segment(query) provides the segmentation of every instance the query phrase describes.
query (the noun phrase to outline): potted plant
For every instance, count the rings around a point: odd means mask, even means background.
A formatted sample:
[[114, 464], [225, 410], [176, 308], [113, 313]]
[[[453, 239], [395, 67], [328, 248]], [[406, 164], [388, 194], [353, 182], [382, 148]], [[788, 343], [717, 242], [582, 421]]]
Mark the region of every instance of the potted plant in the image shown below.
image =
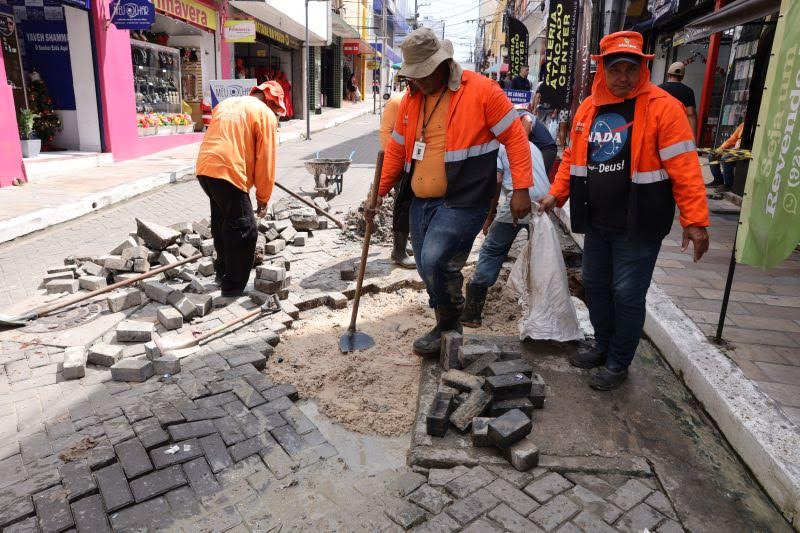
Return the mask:
[[27, 108], [20, 111], [18, 117], [18, 123], [23, 157], [28, 158], [37, 157], [41, 149], [41, 139], [37, 138], [34, 129], [34, 121], [40, 116]]

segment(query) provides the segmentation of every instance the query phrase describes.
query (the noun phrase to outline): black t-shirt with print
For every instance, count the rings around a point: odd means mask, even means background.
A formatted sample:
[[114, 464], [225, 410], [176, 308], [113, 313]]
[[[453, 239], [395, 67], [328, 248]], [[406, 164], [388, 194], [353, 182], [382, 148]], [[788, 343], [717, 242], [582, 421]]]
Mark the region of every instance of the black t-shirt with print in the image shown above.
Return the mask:
[[618, 233], [627, 233], [627, 217], [631, 178], [631, 145], [635, 100], [630, 99], [619, 103], [599, 107], [590, 131], [588, 158], [588, 185], [590, 218], [592, 227], [601, 230]]
[[681, 102], [686, 107], [695, 107], [696, 104], [695, 99], [695, 95], [692, 89], [688, 86], [680, 82], [663, 82], [659, 87]]

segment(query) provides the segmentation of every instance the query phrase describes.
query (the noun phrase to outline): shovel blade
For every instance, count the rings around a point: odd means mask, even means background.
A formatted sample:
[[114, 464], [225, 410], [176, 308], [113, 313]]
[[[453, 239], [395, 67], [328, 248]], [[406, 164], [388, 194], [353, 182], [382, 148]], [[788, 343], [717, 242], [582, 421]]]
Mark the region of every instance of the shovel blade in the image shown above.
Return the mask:
[[10, 328], [21, 327], [27, 325], [28, 323], [36, 318], [36, 314], [32, 313], [29, 313], [25, 315], [16, 316], [4, 315], [0, 314], [0, 327]]
[[368, 349], [374, 346], [375, 343], [372, 337], [362, 332], [348, 332], [340, 337], [339, 348], [342, 353], [350, 353], [356, 351], [360, 351]]

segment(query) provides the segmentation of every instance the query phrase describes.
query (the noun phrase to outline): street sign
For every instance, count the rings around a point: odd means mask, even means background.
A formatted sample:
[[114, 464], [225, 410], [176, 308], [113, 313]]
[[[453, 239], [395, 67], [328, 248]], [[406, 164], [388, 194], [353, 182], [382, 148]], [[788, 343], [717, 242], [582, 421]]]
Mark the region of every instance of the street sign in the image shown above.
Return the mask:
[[368, 61], [366, 65], [368, 65], [365, 67], [369, 70], [379, 70], [380, 68], [380, 62], [376, 61]]
[[532, 91], [512, 90], [505, 90], [506, 95], [513, 104], [525, 104], [530, 103], [532, 96]]
[[228, 98], [248, 95], [251, 89], [257, 85], [257, 79], [234, 79], [232, 80], [211, 80], [210, 83], [211, 96], [212, 102], [211, 101], [212, 109], [220, 102]]

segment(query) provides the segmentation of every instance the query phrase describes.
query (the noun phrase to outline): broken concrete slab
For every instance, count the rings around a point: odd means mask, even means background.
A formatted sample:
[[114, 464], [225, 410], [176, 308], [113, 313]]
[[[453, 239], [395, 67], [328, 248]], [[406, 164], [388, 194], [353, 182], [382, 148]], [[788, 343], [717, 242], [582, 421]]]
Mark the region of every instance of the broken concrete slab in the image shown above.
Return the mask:
[[78, 379], [85, 376], [85, 369], [87, 358], [86, 349], [82, 346], [75, 346], [73, 347], [69, 347], [64, 350], [63, 374], [65, 379]]

